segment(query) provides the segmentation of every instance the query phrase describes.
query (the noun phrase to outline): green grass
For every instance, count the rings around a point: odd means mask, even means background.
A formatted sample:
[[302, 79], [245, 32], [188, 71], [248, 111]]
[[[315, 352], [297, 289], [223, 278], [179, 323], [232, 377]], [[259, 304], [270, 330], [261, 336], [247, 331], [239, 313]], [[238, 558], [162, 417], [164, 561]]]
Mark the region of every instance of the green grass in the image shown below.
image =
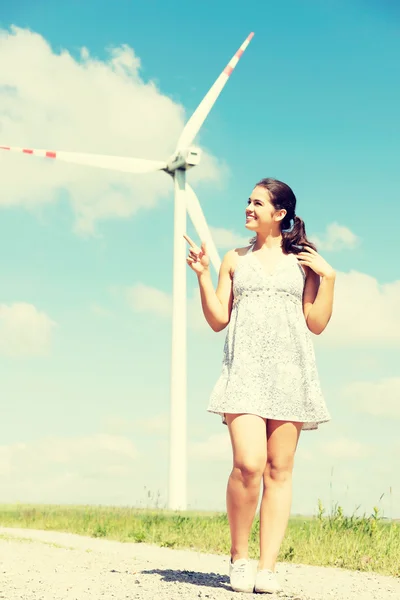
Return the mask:
[[[127, 542], [148, 543], [171, 548], [184, 548], [219, 554], [229, 555], [230, 543], [229, 526], [225, 513], [174, 512], [161, 509], [144, 509], [85, 506], [28, 505], [0, 505], [0, 526], [60, 531]], [[335, 566], [353, 570], [370, 571], [400, 577], [400, 523], [383, 520], [375, 506], [371, 515], [345, 516], [341, 507], [336, 505], [328, 516], [319, 501], [317, 516], [312, 518], [302, 517], [291, 517], [279, 557], [279, 561], [326, 566]], [[257, 559], [259, 544], [259, 519], [257, 515], [253, 525], [250, 540], [250, 556]]]

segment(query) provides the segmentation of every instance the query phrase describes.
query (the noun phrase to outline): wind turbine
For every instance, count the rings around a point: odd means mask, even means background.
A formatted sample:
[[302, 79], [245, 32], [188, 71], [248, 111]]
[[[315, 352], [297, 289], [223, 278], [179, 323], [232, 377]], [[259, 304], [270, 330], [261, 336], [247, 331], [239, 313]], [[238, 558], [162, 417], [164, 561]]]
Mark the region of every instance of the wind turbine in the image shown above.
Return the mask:
[[172, 176], [174, 183], [174, 232], [173, 255], [173, 301], [172, 332], [170, 432], [169, 481], [168, 507], [172, 510], [187, 510], [187, 453], [186, 410], [186, 280], [186, 243], [183, 236], [186, 231], [186, 209], [200, 239], [206, 242], [211, 262], [218, 274], [220, 266], [220, 259], [196, 194], [186, 181], [186, 171], [200, 163], [201, 151], [192, 145], [195, 138], [214, 104], [255, 33], [251, 33], [244, 42], [212, 86], [186, 124], [178, 140], [175, 152], [166, 162], [125, 157], [52, 151], [6, 146], [0, 146], [0, 149], [69, 162], [74, 164], [89, 166], [130, 173], [148, 173], [161, 170]]

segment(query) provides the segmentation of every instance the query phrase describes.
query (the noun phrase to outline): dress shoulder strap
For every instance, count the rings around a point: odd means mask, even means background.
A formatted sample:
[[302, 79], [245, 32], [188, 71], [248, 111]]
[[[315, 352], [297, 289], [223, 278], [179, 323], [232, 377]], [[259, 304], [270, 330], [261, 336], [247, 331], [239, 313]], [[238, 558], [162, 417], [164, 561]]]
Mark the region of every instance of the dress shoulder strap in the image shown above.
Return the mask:
[[250, 241], [250, 245], [245, 254], [246, 255], [252, 252], [254, 247], [255, 241], [251, 240], [253, 241]]
[[248, 261], [244, 260], [244, 259], [249, 256], [250, 253], [251, 255], [254, 246], [254, 242], [250, 242], [250, 245], [244, 253], [237, 256], [237, 259], [234, 271], [235, 273], [236, 268], [243, 263], [245, 263]]

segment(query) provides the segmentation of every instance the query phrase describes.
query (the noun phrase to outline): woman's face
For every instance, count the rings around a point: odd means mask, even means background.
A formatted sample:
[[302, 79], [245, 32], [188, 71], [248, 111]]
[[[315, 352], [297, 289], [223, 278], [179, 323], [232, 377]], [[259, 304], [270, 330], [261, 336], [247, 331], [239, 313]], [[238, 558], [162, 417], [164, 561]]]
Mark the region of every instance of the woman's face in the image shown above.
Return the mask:
[[252, 231], [259, 232], [269, 232], [272, 228], [281, 226], [279, 225], [287, 212], [283, 209], [277, 211], [271, 202], [271, 197], [269, 191], [263, 187], [255, 187], [250, 196], [248, 202], [246, 209], [246, 228]]

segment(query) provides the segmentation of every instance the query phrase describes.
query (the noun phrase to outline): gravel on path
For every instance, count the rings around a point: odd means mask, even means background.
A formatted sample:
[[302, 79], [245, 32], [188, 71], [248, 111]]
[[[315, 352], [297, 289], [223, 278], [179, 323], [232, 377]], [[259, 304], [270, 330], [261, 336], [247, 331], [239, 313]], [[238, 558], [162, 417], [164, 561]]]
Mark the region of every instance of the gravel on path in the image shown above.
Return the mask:
[[391, 600], [400, 600], [400, 579], [371, 573], [348, 571], [343, 569], [279, 563], [277, 567], [277, 574], [286, 591], [279, 594], [243, 594], [233, 592], [230, 587], [228, 573], [228, 557], [201, 553], [190, 550], [175, 550], [146, 544], [126, 543], [57, 532], [0, 527], [0, 599], [13, 600], [195, 600], [236, 600], [266, 597], [270, 600]]

